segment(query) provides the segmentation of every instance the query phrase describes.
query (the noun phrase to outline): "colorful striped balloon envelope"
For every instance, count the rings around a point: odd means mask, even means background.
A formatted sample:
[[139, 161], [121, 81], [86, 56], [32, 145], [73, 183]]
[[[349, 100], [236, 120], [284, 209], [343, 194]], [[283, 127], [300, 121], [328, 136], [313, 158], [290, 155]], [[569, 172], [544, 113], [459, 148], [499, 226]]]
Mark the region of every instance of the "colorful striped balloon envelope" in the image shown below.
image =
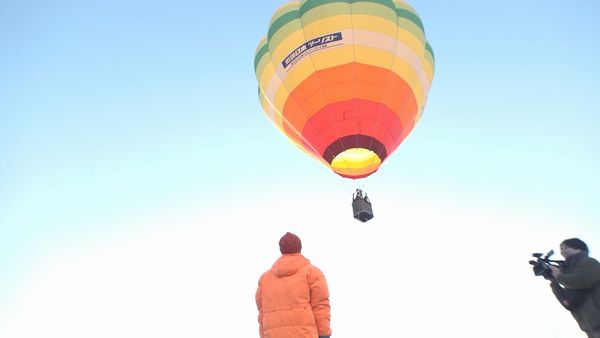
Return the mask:
[[276, 11], [270, 23], [267, 36], [262, 39], [257, 48], [254, 64], [259, 87], [259, 96], [262, 107], [277, 128], [301, 149], [330, 168], [341, 176], [354, 179], [366, 177], [377, 171], [385, 160], [393, 153], [412, 130], [422, 114], [434, 73], [434, 57], [432, 49], [425, 37], [423, 25], [415, 10], [406, 3], [398, 0], [353, 0], [305, 0], [288, 2]]

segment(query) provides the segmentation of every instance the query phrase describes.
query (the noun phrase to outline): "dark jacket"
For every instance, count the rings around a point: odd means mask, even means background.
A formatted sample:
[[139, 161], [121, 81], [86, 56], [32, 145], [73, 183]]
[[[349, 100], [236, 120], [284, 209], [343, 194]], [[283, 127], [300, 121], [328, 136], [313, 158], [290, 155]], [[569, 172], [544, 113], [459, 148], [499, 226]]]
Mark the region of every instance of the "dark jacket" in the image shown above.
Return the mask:
[[[567, 258], [565, 270], [556, 278], [556, 282], [563, 286], [565, 290], [577, 290], [582, 291], [586, 294], [578, 304], [569, 310], [578, 323], [581, 329], [586, 332], [596, 331], [600, 329], [600, 263], [593, 258], [589, 257], [585, 251], [579, 254]], [[560, 288], [553, 286], [552, 288], [559, 301], [563, 301], [564, 293], [560, 293]]]

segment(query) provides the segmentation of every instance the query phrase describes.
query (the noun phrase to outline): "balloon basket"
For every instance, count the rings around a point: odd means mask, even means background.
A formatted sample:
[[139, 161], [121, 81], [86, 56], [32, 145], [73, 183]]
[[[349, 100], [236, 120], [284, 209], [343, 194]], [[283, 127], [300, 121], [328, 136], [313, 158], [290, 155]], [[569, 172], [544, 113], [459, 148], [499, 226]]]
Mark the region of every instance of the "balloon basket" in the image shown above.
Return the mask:
[[353, 199], [352, 206], [353, 210], [354, 218], [362, 222], [366, 222], [374, 217], [371, 203], [369, 200], [367, 195], [361, 189], [357, 189], [353, 195]]

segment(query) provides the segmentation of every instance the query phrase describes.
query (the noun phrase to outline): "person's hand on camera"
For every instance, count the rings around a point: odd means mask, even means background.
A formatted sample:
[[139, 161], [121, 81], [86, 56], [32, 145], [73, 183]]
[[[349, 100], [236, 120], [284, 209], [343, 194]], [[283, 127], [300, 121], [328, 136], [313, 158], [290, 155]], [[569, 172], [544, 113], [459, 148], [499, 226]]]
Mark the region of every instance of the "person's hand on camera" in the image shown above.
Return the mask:
[[555, 278], [559, 276], [557, 275], [560, 275], [561, 271], [559, 267], [554, 266], [550, 265], [549, 268], [551, 269], [553, 277]]

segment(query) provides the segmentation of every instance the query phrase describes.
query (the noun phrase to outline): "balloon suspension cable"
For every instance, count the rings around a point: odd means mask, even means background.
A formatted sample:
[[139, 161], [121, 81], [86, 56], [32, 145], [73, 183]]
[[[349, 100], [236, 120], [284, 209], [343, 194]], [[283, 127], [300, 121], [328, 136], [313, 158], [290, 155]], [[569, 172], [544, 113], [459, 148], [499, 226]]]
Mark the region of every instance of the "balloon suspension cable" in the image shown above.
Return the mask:
[[339, 179], [343, 189], [344, 195], [344, 199], [347, 199], [349, 196], [353, 196], [355, 189], [354, 187], [350, 187], [348, 183], [347, 185], [347, 180], [349, 179], [339, 176]]
[[[344, 198], [348, 198], [350, 196], [354, 196], [356, 190], [361, 190], [364, 194], [365, 190], [365, 187], [368, 185], [370, 177], [361, 178], [360, 181], [359, 187], [356, 187], [356, 184], [353, 184], [351, 187], [347, 181], [351, 179], [345, 178], [340, 176], [339, 178], [344, 191]], [[356, 183], [357, 179], [353, 179], [352, 182]]]

